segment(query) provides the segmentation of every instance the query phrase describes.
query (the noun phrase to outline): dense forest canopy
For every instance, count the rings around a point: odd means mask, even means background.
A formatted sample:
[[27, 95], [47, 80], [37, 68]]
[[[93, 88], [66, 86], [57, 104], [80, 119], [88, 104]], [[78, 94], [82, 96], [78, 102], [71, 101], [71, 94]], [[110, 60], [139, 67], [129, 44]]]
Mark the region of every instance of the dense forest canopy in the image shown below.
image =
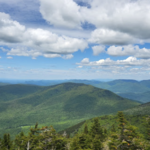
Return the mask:
[[113, 124], [110, 129], [102, 126], [99, 118], [97, 117], [92, 119], [92, 123], [89, 127], [89, 124], [85, 123], [84, 126], [83, 130], [81, 132], [77, 132], [72, 136], [66, 132], [62, 134], [58, 134], [55, 129], [51, 126], [50, 127], [46, 126], [44, 126], [41, 128], [38, 127], [38, 123], [36, 123], [34, 128], [31, 128], [28, 134], [25, 134], [22, 132], [17, 135], [16, 136], [14, 140], [11, 139], [9, 133], [4, 135], [2, 139], [0, 139], [0, 149], [5, 150], [105, 150], [141, 150], [149, 150], [150, 148], [150, 117], [146, 116], [143, 123], [144, 125], [145, 131], [144, 135], [139, 132], [137, 127], [130, 124], [126, 119], [123, 113], [124, 112], [118, 112], [117, 117], [117, 125]]

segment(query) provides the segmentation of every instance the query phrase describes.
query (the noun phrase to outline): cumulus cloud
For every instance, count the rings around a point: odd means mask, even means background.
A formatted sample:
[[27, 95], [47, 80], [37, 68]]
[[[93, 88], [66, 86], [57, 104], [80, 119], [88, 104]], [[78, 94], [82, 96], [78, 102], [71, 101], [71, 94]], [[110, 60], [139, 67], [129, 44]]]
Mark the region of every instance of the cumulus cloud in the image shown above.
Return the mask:
[[[4, 13], [0, 13], [0, 29], [1, 27], [0, 34], [0, 42], [3, 44], [12, 44], [12, 43], [17, 45], [17, 47], [13, 45], [11, 46], [14, 46], [11, 50], [7, 52], [7, 55], [27, 56], [31, 56], [34, 58], [41, 55], [45, 57], [52, 58], [57, 57], [61, 57], [65, 59], [69, 59], [73, 57], [71, 54], [79, 50], [84, 51], [84, 49], [89, 46], [88, 45], [86, 41], [82, 39], [67, 37], [69, 36], [61, 36], [53, 33], [47, 30], [41, 29], [40, 28], [36, 29], [30, 28], [26, 28], [17, 22], [12, 20], [9, 15], [8, 15]], [[63, 55], [65, 56], [60, 56]]]
[[12, 59], [14, 58], [10, 56], [8, 57], [6, 58], [8, 59]]
[[[141, 41], [142, 40], [150, 39], [150, 32], [146, 32], [150, 30], [150, 1], [146, 0], [138, 0], [134, 1], [130, 0], [104, 0], [106, 1], [100, 0], [87, 0], [89, 1], [81, 0], [74, 0], [76, 1], [70, 0], [59, 1], [47, 0], [40, 0], [40, 5], [41, 3], [40, 10], [43, 18], [55, 26], [70, 28], [81, 28], [83, 23], [87, 22], [94, 25], [97, 29], [92, 33], [92, 37], [90, 39], [91, 42], [103, 44], [127, 44]], [[77, 5], [83, 2], [84, 3], [88, 3], [87, 7], [83, 5]]]
[[105, 46], [101, 45], [97, 46], [94, 46], [92, 47], [93, 51], [93, 55], [97, 56], [98, 55], [103, 52], [105, 52]]
[[83, 66], [79, 66], [76, 68], [83, 68]]
[[80, 11], [80, 6], [79, 6], [72, 0], [54, 0], [56, 1], [50, 0], [40, 0], [41, 4], [40, 9], [41, 14], [42, 14], [44, 19], [45, 19], [51, 24], [55, 26], [61, 27], [72, 28], [80, 28], [81, 24], [82, 18]]
[[[26, 39], [26, 43], [29, 47], [33, 47], [34, 49], [38, 49], [47, 53], [67, 54], [75, 52], [79, 50], [79, 48], [82, 52], [87, 46], [87, 43], [82, 39], [72, 38], [65, 36], [58, 36], [58, 35], [42, 29], [28, 29], [26, 33], [25, 34]], [[27, 38], [30, 37], [30, 39]]]
[[138, 58], [149, 59], [150, 57], [150, 49], [142, 48], [140, 50], [139, 46], [135, 45], [137, 46], [130, 45], [126, 45], [128, 46], [110, 46], [107, 50], [107, 54], [114, 56], [127, 56], [131, 55], [129, 56], [134, 56]]
[[85, 58], [80, 62], [83, 64], [88, 64], [89, 62], [89, 58]]
[[5, 42], [14, 43], [18, 43], [22, 41], [22, 38], [25, 30], [25, 26], [21, 25], [16, 21], [11, 20], [9, 15], [4, 13], [1, 13], [0, 11], [0, 30], [1, 28], [0, 33], [0, 41]]
[[[97, 61], [90, 62], [88, 58], [84, 58], [81, 62], [82, 63], [77, 63], [77, 65], [82, 66], [92, 66], [90, 67], [95, 66], [105, 66], [103, 67], [107, 66], [111, 67], [112, 66], [129, 66], [127, 67], [135, 66], [150, 66], [150, 59], [138, 59], [135, 57], [131, 57], [133, 56], [129, 57], [123, 60], [117, 60], [115, 61], [109, 58], [105, 59], [101, 59]], [[86, 61], [87, 60], [89, 61]]]
[[89, 42], [94, 43], [100, 44], [104, 44], [111, 45], [111, 44], [118, 45], [122, 45], [131, 43], [138, 42], [138, 40], [134, 38], [130, 35], [129, 34], [118, 31], [111, 30], [109, 29], [105, 29], [99, 28], [95, 30], [94, 30], [91, 35], [91, 39], [90, 37]]
[[84, 69], [85, 70], [89, 71], [89, 73], [90, 75], [90, 72], [99, 73], [99, 76], [101, 76], [101, 75], [106, 78], [106, 77], [117, 78], [130, 78], [128, 79], [134, 78], [138, 79], [149, 78], [150, 70], [150, 59], [139, 59], [135, 57], [128, 57], [128, 58], [120, 60], [113, 60], [109, 58], [103, 59], [101, 59], [97, 61], [90, 61], [90, 60], [86, 63], [84, 63], [83, 59], [80, 63], [76, 63], [78, 67], [78, 69], [81, 65]]
[[70, 59], [74, 57], [72, 54], [66, 54], [68, 55], [63, 55], [62, 58], [65, 59]]

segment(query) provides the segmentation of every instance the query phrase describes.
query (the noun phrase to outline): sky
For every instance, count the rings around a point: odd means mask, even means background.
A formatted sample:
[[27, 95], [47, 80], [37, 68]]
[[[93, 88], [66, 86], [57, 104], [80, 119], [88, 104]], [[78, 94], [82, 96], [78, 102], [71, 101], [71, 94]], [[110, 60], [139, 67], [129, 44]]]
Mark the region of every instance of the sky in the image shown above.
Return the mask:
[[150, 73], [150, 0], [0, 0], [0, 79], [40, 79], [44, 80], [81, 79], [127, 79], [144, 80], [149, 79]]

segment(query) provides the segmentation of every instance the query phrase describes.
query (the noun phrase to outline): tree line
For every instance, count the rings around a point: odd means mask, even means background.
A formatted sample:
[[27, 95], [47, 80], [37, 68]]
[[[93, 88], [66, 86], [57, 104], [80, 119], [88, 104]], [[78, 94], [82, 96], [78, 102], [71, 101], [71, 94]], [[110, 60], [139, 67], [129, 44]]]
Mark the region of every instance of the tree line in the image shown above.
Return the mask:
[[101, 126], [100, 122], [98, 117], [94, 119], [92, 124], [89, 128], [87, 124], [85, 124], [84, 129], [81, 133], [77, 133], [72, 137], [69, 137], [65, 131], [62, 135], [57, 133], [55, 129], [51, 126], [50, 127], [46, 126], [41, 128], [38, 127], [38, 123], [36, 123], [34, 128], [31, 128], [28, 134], [26, 135], [22, 132], [17, 135], [14, 140], [11, 140], [11, 139], [9, 134], [4, 134], [3, 138], [1, 139], [0, 140], [0, 150], [150, 150], [150, 117], [146, 117], [145, 124], [146, 132], [144, 136], [142, 134], [138, 133], [137, 127], [133, 126], [128, 122], [124, 116], [123, 112], [118, 112], [117, 117], [118, 115], [118, 126], [112, 125], [111, 130], [110, 129], [109, 133], [107, 128]]

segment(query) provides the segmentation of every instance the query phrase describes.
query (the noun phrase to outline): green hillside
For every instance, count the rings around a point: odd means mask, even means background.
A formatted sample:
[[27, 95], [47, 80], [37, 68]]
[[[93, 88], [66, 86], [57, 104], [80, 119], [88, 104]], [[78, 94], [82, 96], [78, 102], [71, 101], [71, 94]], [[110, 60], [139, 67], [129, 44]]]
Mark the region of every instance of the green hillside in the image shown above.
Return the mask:
[[140, 93], [119, 93], [118, 95], [122, 97], [134, 100], [136, 100], [140, 102], [145, 103], [150, 102], [150, 91], [146, 91], [148, 92]]
[[[90, 85], [79, 84], [71, 83], [66, 83], [58, 85], [43, 88], [34, 86], [30, 86], [26, 88], [25, 92], [16, 92], [20, 89], [20, 85], [15, 85], [12, 89], [15, 91], [11, 91], [10, 95], [13, 95], [14, 92], [19, 93], [20, 98], [16, 99], [7, 100], [0, 103], [0, 134], [8, 132], [14, 135], [22, 130], [25, 131], [32, 126], [37, 122], [38, 122], [40, 126], [47, 125], [53, 125], [58, 131], [76, 124], [87, 119], [97, 116], [113, 113], [118, 111], [123, 110], [137, 106], [139, 103], [125, 99], [107, 90], [96, 88]], [[33, 94], [30, 94], [32, 90]], [[9, 95], [9, 92], [5, 92], [8, 94]]]
[[[123, 111], [123, 112], [125, 115], [125, 117], [130, 124], [135, 126], [137, 127], [137, 131], [145, 136], [146, 130], [146, 123], [145, 123], [150, 114], [150, 103], [146, 103], [138, 106], [137, 107], [126, 110]], [[100, 121], [101, 126], [107, 129], [109, 133], [110, 132], [111, 132], [113, 125], [117, 131], [119, 129], [117, 128], [119, 124], [117, 115], [116, 113], [112, 113], [114, 114], [101, 116], [98, 117]], [[77, 133], [79, 133], [83, 132], [85, 125], [85, 124], [89, 127], [87, 128], [91, 128], [91, 126], [93, 123], [94, 118], [90, 118], [92, 119], [86, 119], [88, 120], [79, 123], [75, 125], [65, 129], [59, 132], [61, 134], [65, 131], [72, 136], [73, 136]]]
[[17, 84], [13, 85], [14, 84], [10, 85], [0, 86], [0, 102], [2, 102], [3, 100], [3, 102], [12, 100], [26, 96], [42, 90], [46, 88], [44, 87], [43, 87], [32, 85], [25, 85]]
[[145, 82], [143, 81], [144, 82], [139, 82], [135, 80], [115, 80], [113, 81], [100, 83], [95, 85], [97, 87], [107, 89], [113, 92], [118, 93], [125, 93], [129, 92], [134, 93], [140, 93], [149, 91], [150, 89], [147, 84], [147, 86], [145, 86]]
[[128, 115], [150, 115], [150, 102], [148, 103], [146, 103], [131, 109], [125, 110], [124, 113], [126, 113]]
[[10, 83], [6, 83], [0, 82], [0, 86], [10, 85], [8, 84]]
[[[123, 111], [127, 120], [133, 125], [137, 126], [138, 127], [140, 132], [143, 133], [144, 133], [144, 124], [143, 124], [147, 115], [148, 117], [150, 114], [150, 103], [145, 103], [147, 104], [142, 104], [133, 108], [129, 109]], [[116, 127], [118, 124], [118, 122], [116, 113], [109, 115], [99, 116], [100, 122], [102, 126], [107, 128], [107, 129], [111, 130], [112, 125], [114, 124]], [[78, 132], [83, 131], [83, 129], [86, 123], [89, 127], [90, 127], [93, 121], [93, 118], [80, 123], [70, 127], [70, 128], [65, 129], [65, 131], [69, 132], [67, 133], [73, 133], [78, 130], [80, 131]], [[64, 130], [60, 132], [61, 133], [63, 133]]]

